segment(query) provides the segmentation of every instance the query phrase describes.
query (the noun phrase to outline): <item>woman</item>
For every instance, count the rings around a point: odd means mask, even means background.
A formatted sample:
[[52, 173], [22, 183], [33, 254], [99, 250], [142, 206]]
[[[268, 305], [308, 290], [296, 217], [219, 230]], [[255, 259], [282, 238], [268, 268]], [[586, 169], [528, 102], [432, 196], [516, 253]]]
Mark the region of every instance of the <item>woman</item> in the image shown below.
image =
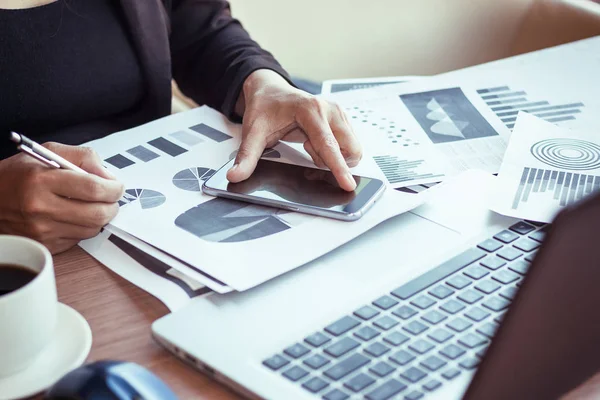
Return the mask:
[[84, 239], [92, 237], [116, 215], [123, 186], [106, 171], [93, 151], [75, 145], [167, 115], [170, 111], [171, 79], [175, 79], [182, 91], [197, 102], [218, 109], [230, 118], [243, 122], [243, 140], [234, 166], [228, 173], [228, 180], [235, 182], [242, 181], [252, 173], [263, 150], [281, 139], [301, 141], [317, 166], [330, 168], [342, 188], [353, 191], [355, 184], [348, 169], [361, 159], [361, 149], [342, 111], [338, 107], [292, 87], [286, 73], [270, 54], [259, 47], [230, 14], [228, 3], [223, 0], [0, 0], [0, 132], [15, 131], [26, 135], [46, 146], [91, 173], [85, 176], [70, 171], [50, 169], [16, 151], [6, 140], [0, 138], [0, 233], [28, 236], [42, 242], [54, 253], [64, 251]]

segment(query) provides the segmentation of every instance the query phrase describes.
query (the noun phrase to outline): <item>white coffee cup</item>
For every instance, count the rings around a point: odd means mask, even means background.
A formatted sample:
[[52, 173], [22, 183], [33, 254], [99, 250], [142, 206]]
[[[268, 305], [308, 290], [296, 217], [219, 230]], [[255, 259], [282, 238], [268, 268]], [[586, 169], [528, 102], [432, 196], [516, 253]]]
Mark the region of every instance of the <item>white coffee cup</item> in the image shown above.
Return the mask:
[[9, 376], [25, 369], [34, 362], [53, 338], [56, 326], [58, 304], [52, 257], [50, 253], [44, 246], [33, 240], [16, 236], [0, 235], [0, 268], [5, 264], [18, 265], [32, 270], [37, 273], [34, 279], [25, 285], [12, 292], [0, 296], [0, 378]]

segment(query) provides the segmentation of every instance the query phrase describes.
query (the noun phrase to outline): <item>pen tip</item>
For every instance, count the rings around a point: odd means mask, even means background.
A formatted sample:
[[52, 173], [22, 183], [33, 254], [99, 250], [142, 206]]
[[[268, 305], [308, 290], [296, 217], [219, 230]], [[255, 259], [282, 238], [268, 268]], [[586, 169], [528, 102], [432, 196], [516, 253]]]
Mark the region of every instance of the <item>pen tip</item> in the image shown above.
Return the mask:
[[10, 140], [16, 143], [20, 143], [21, 141], [21, 136], [18, 134], [14, 132], [10, 132]]

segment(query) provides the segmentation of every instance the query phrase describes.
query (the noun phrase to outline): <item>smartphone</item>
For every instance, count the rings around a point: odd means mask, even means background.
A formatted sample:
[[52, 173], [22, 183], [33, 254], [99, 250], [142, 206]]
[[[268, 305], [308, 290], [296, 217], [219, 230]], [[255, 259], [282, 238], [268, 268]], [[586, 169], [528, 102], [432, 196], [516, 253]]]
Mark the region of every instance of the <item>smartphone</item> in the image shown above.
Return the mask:
[[260, 159], [254, 172], [247, 180], [237, 183], [230, 183], [226, 178], [226, 173], [234, 165], [234, 160], [229, 161], [215, 173], [202, 186], [204, 193], [214, 196], [222, 197], [299, 212], [338, 219], [348, 221], [357, 220], [369, 209], [384, 192], [386, 186], [381, 180], [359, 176], [354, 176], [358, 187], [352, 192], [348, 192], [340, 188], [335, 179], [334, 175], [329, 171]]

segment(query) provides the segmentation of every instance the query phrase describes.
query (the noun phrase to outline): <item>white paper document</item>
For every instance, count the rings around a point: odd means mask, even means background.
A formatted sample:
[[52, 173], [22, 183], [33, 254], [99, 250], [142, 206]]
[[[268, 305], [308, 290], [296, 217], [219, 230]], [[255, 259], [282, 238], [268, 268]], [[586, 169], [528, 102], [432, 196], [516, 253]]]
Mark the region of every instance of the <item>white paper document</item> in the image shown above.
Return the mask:
[[393, 77], [382, 77], [362, 78], [342, 79], [328, 80], [323, 82], [322, 87], [321, 94], [328, 94], [346, 91], [365, 89], [391, 84], [402, 83], [422, 78], [418, 76], [395, 76]]
[[197, 282], [166, 264], [139, 250], [127, 242], [105, 230], [94, 238], [82, 241], [79, 245], [88, 253], [114, 272], [143, 290], [158, 298], [172, 313], [188, 304], [191, 299], [211, 293], [210, 289]]
[[[213, 173], [235, 155], [240, 142], [240, 126], [231, 123], [222, 115], [206, 106], [187, 112], [170, 116], [130, 130], [117, 133], [87, 144], [98, 152], [108, 168], [126, 185], [126, 191], [119, 214], [109, 225], [108, 230], [125, 233], [169, 255], [180, 263], [172, 263], [167, 259], [162, 259], [166, 264], [204, 284], [210, 285], [192, 272], [203, 275], [234, 290], [245, 290], [306, 263], [353, 239], [383, 221], [418, 206], [422, 201], [421, 197], [388, 190], [370, 211], [357, 222], [345, 222], [208, 196], [202, 193], [201, 186]], [[307, 163], [306, 158], [291, 147], [282, 143], [262, 156], [277, 161]], [[380, 174], [373, 162], [368, 159], [353, 172], [368, 176], [371, 169]]]
[[496, 189], [491, 199], [491, 209], [503, 215], [543, 222], [551, 222], [558, 212], [566, 207], [596, 191], [600, 186], [600, 136], [597, 131], [592, 132], [578, 131], [561, 128], [526, 113], [520, 113], [511, 138], [498, 176]]
[[597, 75], [600, 68], [600, 36], [581, 41], [397, 85], [386, 85], [367, 90], [332, 93], [326, 97], [340, 104], [345, 110], [361, 142], [394, 188], [440, 181], [467, 169], [481, 169], [493, 173], [498, 172], [518, 111], [526, 111], [559, 126], [571, 128], [600, 128], [600, 96], [600, 80]]

